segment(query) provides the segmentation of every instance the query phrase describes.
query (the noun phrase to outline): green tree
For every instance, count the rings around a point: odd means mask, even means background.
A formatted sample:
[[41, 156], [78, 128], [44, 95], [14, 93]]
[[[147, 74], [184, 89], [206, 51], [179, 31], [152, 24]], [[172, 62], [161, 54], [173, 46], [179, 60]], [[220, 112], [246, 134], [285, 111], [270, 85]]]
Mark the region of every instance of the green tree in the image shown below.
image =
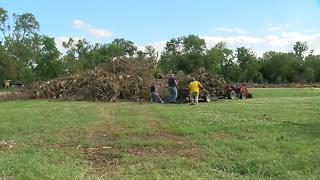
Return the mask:
[[[5, 41], [7, 39], [8, 35], [7, 33], [10, 31], [10, 26], [8, 20], [9, 20], [7, 12], [8, 11], [0, 7], [0, 30], [2, 33], [2, 41]], [[0, 46], [2, 43], [1, 41]]]
[[204, 39], [202, 39], [195, 35], [189, 35], [181, 38], [182, 40], [183, 48], [182, 52], [185, 54], [193, 54], [204, 55], [204, 53], [206, 49], [206, 44]]
[[223, 72], [224, 66], [229, 66], [231, 61], [233, 60], [233, 52], [232, 50], [227, 48], [225, 42], [219, 42], [212, 48], [208, 50], [207, 49], [206, 56], [204, 63], [204, 68], [205, 66], [206, 70], [212, 73], [220, 74], [224, 74]]
[[262, 67], [261, 71], [263, 75], [263, 76], [267, 81], [268, 82], [276, 82], [277, 79], [281, 79], [281, 82], [297, 82], [299, 81], [301, 61], [300, 60], [295, 54], [291, 53], [274, 52], [270, 51], [272, 52], [266, 52], [263, 57], [262, 60]]
[[63, 65], [62, 61], [59, 60], [60, 53], [55, 45], [54, 38], [51, 38], [47, 36], [43, 36], [41, 40], [42, 48], [37, 60], [37, 65], [34, 70], [36, 72], [38, 79], [43, 80], [48, 80], [58, 76], [64, 72]]
[[310, 83], [310, 82], [314, 82], [315, 80], [315, 70], [313, 68], [309, 67], [307, 67], [306, 69], [305, 67], [304, 73], [304, 77], [306, 81]]
[[23, 42], [26, 38], [29, 38], [34, 36], [37, 35], [37, 31], [39, 31], [40, 27], [40, 25], [33, 14], [29, 13], [25, 13], [20, 15], [16, 14], [13, 15], [15, 20], [14, 21], [14, 27], [13, 32], [14, 40], [19, 42]]
[[117, 52], [116, 56], [120, 57], [121, 56], [132, 57], [135, 53], [137, 50], [137, 48], [132, 41], [126, 40], [122, 38], [117, 38], [112, 42], [111, 47], [115, 50], [117, 50], [114, 52]]
[[260, 74], [260, 64], [257, 59], [255, 55], [251, 50], [244, 47], [241, 47], [236, 49], [236, 57], [239, 67], [241, 71], [241, 76], [240, 80], [242, 81], [251, 80], [255, 81], [260, 79], [261, 75]]
[[294, 52], [296, 56], [302, 60], [304, 56], [304, 53], [308, 50], [308, 46], [307, 42], [302, 42], [298, 41], [298, 43], [297, 41], [293, 47]]
[[170, 40], [166, 42], [166, 45], [164, 49], [163, 56], [174, 56], [182, 54], [182, 49], [183, 45], [182, 42], [182, 38], [174, 38], [170, 39]]
[[159, 62], [160, 68], [166, 72], [171, 71], [175, 72], [177, 71], [181, 71], [185, 73], [190, 73], [204, 66], [205, 53], [206, 47], [205, 41], [197, 36], [193, 35], [189, 35], [181, 37], [177, 38], [173, 38], [166, 43], [165, 50], [162, 54]]
[[[307, 81], [312, 82], [312, 79], [314, 79], [314, 81], [319, 82], [320, 80], [320, 55], [316, 55], [310, 54], [305, 58], [304, 67], [304, 74]], [[311, 70], [312, 69], [314, 70]], [[306, 77], [307, 76], [309, 77]], [[312, 77], [313, 76], [315, 77]]]

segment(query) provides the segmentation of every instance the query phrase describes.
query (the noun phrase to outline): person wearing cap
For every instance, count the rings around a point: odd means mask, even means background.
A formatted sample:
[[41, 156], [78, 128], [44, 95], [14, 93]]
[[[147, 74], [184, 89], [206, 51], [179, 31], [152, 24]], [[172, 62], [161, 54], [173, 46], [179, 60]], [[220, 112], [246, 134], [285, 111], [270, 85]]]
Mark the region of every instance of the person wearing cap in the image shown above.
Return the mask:
[[190, 82], [188, 87], [189, 91], [189, 95], [191, 102], [192, 105], [198, 105], [199, 92], [203, 87], [201, 83], [198, 81], [194, 79], [196, 78], [192, 78], [192, 82]]
[[162, 105], [164, 102], [159, 95], [156, 87], [155, 83], [153, 82], [150, 88], [151, 97], [150, 102], [152, 103], [153, 101], [157, 102], [159, 101]]
[[177, 98], [177, 82], [175, 78], [175, 75], [173, 74], [172, 73], [168, 80], [168, 88], [169, 98], [169, 102], [175, 103]]

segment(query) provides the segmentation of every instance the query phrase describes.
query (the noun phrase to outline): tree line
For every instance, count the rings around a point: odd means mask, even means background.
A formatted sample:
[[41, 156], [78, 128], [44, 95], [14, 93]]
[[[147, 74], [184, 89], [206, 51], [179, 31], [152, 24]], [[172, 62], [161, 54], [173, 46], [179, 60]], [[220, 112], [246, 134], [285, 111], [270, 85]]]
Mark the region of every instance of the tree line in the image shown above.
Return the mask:
[[35, 81], [45, 81], [62, 75], [80, 73], [88, 69], [92, 69], [116, 58], [120, 58], [128, 60], [134, 59], [142, 61], [154, 61], [159, 69], [164, 73], [174, 72], [188, 74], [201, 68], [205, 68], [209, 72], [221, 75], [229, 82], [241, 82], [247, 80], [260, 83], [280, 83], [303, 82], [311, 83], [320, 81], [320, 56], [314, 54], [312, 50], [308, 52], [309, 48], [307, 42], [297, 42], [294, 44], [291, 52], [279, 52], [273, 51], [265, 52], [262, 57], [258, 57], [250, 48], [242, 47], [236, 48], [235, 50], [228, 48], [226, 42], [220, 42], [211, 48], [207, 48], [205, 40], [196, 35], [189, 35], [168, 40], [163, 50], [160, 55], [153, 46], [146, 46], [144, 50], [139, 50], [136, 45], [132, 41], [121, 38], [114, 39], [111, 43], [101, 43], [91, 44], [84, 39], [79, 40], [75, 40], [71, 38], [67, 41], [62, 43], [67, 52], [62, 53], [58, 50], [53, 37], [39, 33], [40, 25], [33, 14], [29, 13], [9, 15], [5, 9], [0, 8], [0, 81], [8, 79], [16, 82], [27, 83], [31, 83]]

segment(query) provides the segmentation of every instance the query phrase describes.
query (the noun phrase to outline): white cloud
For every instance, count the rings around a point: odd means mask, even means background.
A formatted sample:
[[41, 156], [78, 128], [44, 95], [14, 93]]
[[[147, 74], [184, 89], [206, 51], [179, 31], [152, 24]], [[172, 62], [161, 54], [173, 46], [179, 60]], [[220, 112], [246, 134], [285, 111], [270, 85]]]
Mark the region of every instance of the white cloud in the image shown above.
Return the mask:
[[317, 33], [309, 35], [298, 32], [284, 32], [279, 35], [269, 35], [260, 37], [258, 36], [229, 36], [225, 37], [205, 36], [199, 36], [205, 40], [209, 48], [213, 46], [217, 43], [223, 41], [227, 43], [230, 48], [236, 48], [242, 46], [248, 47], [253, 49], [253, 51], [260, 52], [264, 52], [272, 50], [284, 52], [291, 51], [293, 46], [296, 41], [308, 42], [309, 48], [315, 50], [315, 54], [320, 54], [320, 33]]
[[280, 26], [275, 26], [268, 28], [268, 31], [279, 31], [283, 28]]
[[112, 36], [112, 32], [107, 30], [96, 28], [90, 28], [89, 30], [88, 28], [89, 35], [90, 33], [93, 37], [97, 38], [101, 38], [108, 37]]
[[100, 28], [93, 27], [92, 25], [85, 22], [81, 20], [74, 20], [73, 23], [73, 27], [77, 29], [83, 29], [92, 36], [97, 39], [99, 39], [112, 36], [112, 32], [109, 30], [104, 29]]
[[[164, 50], [165, 45], [166, 47], [166, 42], [168, 41], [158, 41], [160, 42], [156, 42], [149, 44], [145, 45], [148, 46], [148, 45], [153, 47], [155, 50], [155, 51], [159, 53], [158, 56], [159, 54], [158, 58], [160, 58], [161, 52], [165, 51]], [[145, 46], [139, 45], [138, 46], [138, 50], [140, 50], [144, 52], [145, 50]]]
[[308, 29], [303, 32], [305, 33], [314, 33], [318, 31], [315, 29]]
[[[314, 54], [320, 54], [320, 33], [315, 33], [310, 35], [297, 32], [284, 32], [279, 35], [274, 35], [272, 34], [264, 36], [243, 36], [239, 35], [235, 36], [198, 36], [205, 40], [208, 48], [210, 48], [222, 41], [226, 42], [228, 47], [233, 49], [244, 46], [244, 47], [251, 48], [260, 58], [264, 52], [271, 51], [287, 52], [292, 51], [292, 48], [296, 41], [303, 41], [301, 42], [307, 41], [309, 46], [309, 50], [314, 50]], [[162, 52], [164, 49], [166, 41], [159, 41], [151, 44], [157, 51]]]
[[[296, 41], [308, 42], [309, 50], [314, 50], [314, 54], [320, 54], [320, 33], [316, 33], [294, 32], [283, 32], [281, 33], [271, 34], [264, 36], [239, 35], [221, 36], [198, 36], [205, 40], [208, 48], [210, 48], [222, 41], [226, 42], [228, 47], [233, 49], [244, 46], [252, 49], [258, 56], [262, 56], [263, 53], [270, 50], [284, 52], [292, 51], [292, 47]], [[156, 51], [160, 53], [163, 51], [167, 41], [163, 39], [163, 41], [154, 42], [146, 45], [150, 45], [154, 47]], [[62, 46], [62, 42], [68, 41], [69, 37], [67, 36], [56, 37], [55, 40], [57, 46], [61, 52], [66, 52]], [[74, 26], [82, 27], [87, 24], [80, 21], [75, 21]], [[83, 37], [71, 37], [76, 40], [83, 39]], [[143, 50], [145, 45], [142, 45], [138, 46], [140, 50]], [[104, 33], [102, 30], [101, 32], [97, 31], [96, 34], [101, 33], [101, 37]]]
[[207, 45], [209, 48], [222, 41], [226, 42], [229, 46], [233, 47], [248, 46], [254, 45], [262, 43], [263, 39], [258, 37], [250, 36], [229, 36], [225, 37], [221, 36], [199, 36], [206, 41]]
[[233, 28], [221, 27], [217, 27], [213, 29], [216, 31], [227, 32], [232, 33], [245, 34], [248, 33], [244, 30], [240, 28], [235, 27]]
[[81, 28], [86, 27], [86, 25], [83, 21], [79, 20], [74, 20], [73, 23], [74, 28], [80, 29]]

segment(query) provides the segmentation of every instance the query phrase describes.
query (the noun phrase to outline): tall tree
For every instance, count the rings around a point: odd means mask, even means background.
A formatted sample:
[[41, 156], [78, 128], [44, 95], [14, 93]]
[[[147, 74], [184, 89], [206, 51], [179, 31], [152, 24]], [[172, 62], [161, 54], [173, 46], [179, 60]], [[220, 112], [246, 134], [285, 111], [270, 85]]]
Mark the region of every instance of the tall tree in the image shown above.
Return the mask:
[[280, 83], [294, 82], [298, 82], [299, 81], [300, 71], [299, 73], [300, 66], [300, 62], [301, 60], [292, 53], [272, 52], [266, 52], [263, 57], [262, 60], [262, 68], [261, 72], [262, 72], [264, 78], [273, 83], [275, 82]]
[[236, 49], [236, 56], [239, 67], [241, 71], [241, 81], [250, 80], [254, 80], [254, 81], [258, 80], [258, 81], [262, 80], [260, 78], [261, 76], [259, 71], [260, 69], [260, 65], [255, 55], [251, 50], [244, 47], [241, 47]]
[[302, 42], [298, 41], [298, 43], [297, 41], [293, 47], [294, 52], [296, 56], [302, 60], [305, 52], [308, 50], [308, 46], [307, 42]]
[[55, 77], [56, 77], [64, 72], [62, 60], [61, 62], [59, 59], [60, 53], [55, 45], [55, 43], [54, 38], [51, 38], [47, 36], [43, 36], [41, 39], [41, 51], [38, 56], [37, 61], [37, 65], [34, 70], [36, 72], [38, 79], [43, 80], [48, 80]]
[[316, 55], [310, 54], [305, 58], [304, 67], [304, 76], [307, 82], [319, 82], [320, 80], [320, 55]]
[[[2, 33], [2, 41], [5, 41], [7, 39], [8, 33], [10, 30], [10, 26], [8, 20], [8, 15], [6, 10], [0, 7], [0, 30]], [[1, 45], [2, 43], [2, 42], [0, 43]]]
[[124, 56], [131, 57], [134, 55], [137, 50], [137, 48], [132, 41], [126, 40], [122, 38], [119, 38], [115, 39], [112, 43], [113, 46], [117, 46], [113, 48], [117, 49], [121, 49], [122, 54], [120, 54], [120, 56]]
[[195, 54], [204, 55], [204, 53], [206, 49], [206, 44], [204, 39], [202, 39], [195, 35], [190, 35], [182, 37], [183, 48], [183, 52], [184, 54], [191, 53]]
[[233, 52], [232, 50], [227, 48], [225, 42], [219, 42], [213, 47], [206, 52], [206, 56], [204, 64], [204, 66], [209, 72], [219, 74], [223, 74], [223, 70], [225, 65], [229, 66], [233, 59]]
[[27, 38], [34, 37], [32, 36], [36, 35], [40, 28], [40, 24], [39, 23], [36, 19], [34, 15], [30, 13], [25, 13], [20, 15], [16, 14], [13, 15], [15, 19], [14, 22], [14, 27], [13, 32], [14, 40], [19, 41], [17, 42], [22, 42]]

